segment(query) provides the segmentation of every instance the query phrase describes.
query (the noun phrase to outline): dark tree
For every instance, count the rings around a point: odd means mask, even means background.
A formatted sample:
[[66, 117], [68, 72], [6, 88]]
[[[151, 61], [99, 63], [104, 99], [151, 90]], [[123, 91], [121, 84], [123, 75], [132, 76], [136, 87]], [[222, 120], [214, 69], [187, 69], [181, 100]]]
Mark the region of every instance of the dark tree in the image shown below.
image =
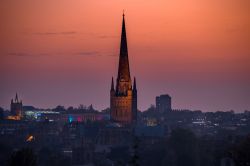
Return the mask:
[[69, 157], [65, 156], [59, 151], [52, 148], [47, 147], [43, 147], [38, 153], [38, 160], [39, 166], [70, 166], [70, 162], [71, 162]]
[[7, 165], [7, 164], [9, 157], [12, 153], [12, 147], [7, 144], [4, 142], [0, 142], [0, 165]]
[[131, 166], [139, 166], [139, 160], [138, 162], [139, 158], [138, 152], [139, 144], [139, 138], [137, 137], [135, 137], [134, 142], [133, 149], [133, 153], [132, 158], [130, 162]]
[[43, 147], [38, 153], [38, 161], [39, 165], [44, 166], [49, 164], [50, 162], [50, 157], [51, 157], [53, 153], [52, 152], [49, 148], [45, 147]]
[[233, 151], [233, 154], [232, 155], [235, 162], [236, 166], [250, 166], [250, 135], [249, 135], [237, 146], [236, 147]]
[[74, 111], [74, 108], [71, 106], [67, 108], [67, 111]]
[[129, 161], [130, 157], [129, 151], [129, 147], [125, 146], [121, 146], [123, 147], [115, 147], [111, 148], [111, 151], [107, 157], [108, 158], [113, 161], [114, 161], [115, 165], [120, 166], [120, 165], [122, 166], [126, 166]]
[[155, 112], [156, 111], [156, 107], [155, 106], [151, 104], [150, 107], [145, 111], [151, 112]]
[[[147, 146], [147, 142], [145, 145], [145, 142], [140, 143], [139, 152], [139, 156], [141, 156], [139, 162], [140, 165], [143, 166], [161, 166], [164, 159], [166, 152], [165, 154], [167, 148], [166, 143], [161, 141], [161, 142], [156, 143], [152, 144], [145, 149], [144, 145], [145, 146]], [[166, 164], [163, 164], [163, 166], [166, 166]]]
[[172, 166], [170, 165], [179, 166], [194, 166], [198, 165], [198, 141], [195, 135], [191, 131], [184, 129], [175, 129], [177, 130], [173, 130], [167, 144], [167, 150], [165, 159], [163, 161], [163, 165], [167, 165]]
[[22, 149], [13, 153], [11, 156], [9, 163], [9, 166], [36, 166], [37, 164], [37, 159], [32, 149], [27, 148], [23, 148], [25, 149]]
[[57, 107], [52, 110], [54, 111], [61, 112], [65, 112], [66, 111], [64, 107], [65, 106], [58, 105]]

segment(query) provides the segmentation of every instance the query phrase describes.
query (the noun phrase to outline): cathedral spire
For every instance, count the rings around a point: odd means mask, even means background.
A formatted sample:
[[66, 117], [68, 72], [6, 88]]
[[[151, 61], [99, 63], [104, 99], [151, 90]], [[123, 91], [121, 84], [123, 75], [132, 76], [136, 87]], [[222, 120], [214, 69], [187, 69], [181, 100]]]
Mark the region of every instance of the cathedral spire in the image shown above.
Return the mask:
[[137, 90], [136, 85], [136, 78], [134, 76], [133, 89], [133, 90]]
[[18, 102], [18, 96], [16, 92], [15, 101], [16, 102]]
[[112, 78], [111, 87], [111, 91], [114, 91], [114, 85], [113, 76]]
[[123, 12], [122, 29], [121, 35], [120, 50], [119, 62], [118, 75], [118, 81], [122, 81], [121, 80], [129, 82], [130, 81], [130, 77], [129, 62], [128, 55], [127, 42], [126, 33], [125, 20], [125, 16]]
[[122, 27], [122, 32], [121, 36], [120, 51], [120, 55], [122, 55], [126, 56], [128, 54], [127, 47], [127, 43], [126, 32], [125, 21], [125, 17], [124, 12], [123, 10], [123, 14]]
[[132, 88], [132, 83], [130, 75], [129, 65], [128, 52], [126, 33], [125, 20], [124, 10], [123, 12], [122, 19], [122, 29], [121, 34], [120, 49], [119, 62], [118, 73], [116, 81], [116, 86], [114, 90], [114, 85], [113, 78], [112, 78], [110, 94], [110, 116], [111, 120], [117, 122], [125, 124], [134, 124], [132, 123], [136, 121], [137, 101], [137, 93], [135, 80], [134, 79], [134, 84]]

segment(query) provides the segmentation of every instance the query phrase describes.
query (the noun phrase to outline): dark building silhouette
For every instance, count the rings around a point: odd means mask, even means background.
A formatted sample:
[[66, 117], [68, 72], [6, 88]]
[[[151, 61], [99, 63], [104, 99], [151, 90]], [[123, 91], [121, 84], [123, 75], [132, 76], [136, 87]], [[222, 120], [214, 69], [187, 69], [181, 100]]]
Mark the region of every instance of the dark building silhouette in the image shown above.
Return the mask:
[[11, 116], [15, 117], [15, 119], [21, 119], [23, 115], [23, 107], [21, 99], [20, 101], [19, 101], [17, 93], [16, 94], [14, 101], [12, 98], [10, 107], [11, 112]]
[[168, 111], [172, 110], [171, 103], [171, 97], [167, 94], [163, 94], [165, 95], [156, 96], [156, 110], [161, 112]]
[[123, 13], [122, 30], [120, 48], [119, 64], [118, 73], [116, 81], [116, 87], [114, 87], [114, 82], [112, 77], [110, 96], [110, 106], [111, 110], [110, 114], [111, 116], [111, 120], [125, 124], [130, 124], [134, 122], [136, 122], [137, 116], [137, 95], [136, 80], [134, 77], [133, 88], [132, 85], [132, 81], [131, 81], [129, 65], [128, 53], [125, 23], [124, 15]]

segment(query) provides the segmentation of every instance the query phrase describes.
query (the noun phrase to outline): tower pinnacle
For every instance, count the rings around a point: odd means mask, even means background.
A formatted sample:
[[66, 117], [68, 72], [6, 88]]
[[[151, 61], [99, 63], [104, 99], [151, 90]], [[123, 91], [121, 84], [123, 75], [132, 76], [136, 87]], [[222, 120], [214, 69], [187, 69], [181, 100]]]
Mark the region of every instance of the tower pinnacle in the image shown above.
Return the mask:
[[137, 90], [136, 85], [136, 78], [134, 76], [133, 89], [133, 90]]
[[120, 49], [119, 64], [117, 80], [116, 88], [116, 92], [120, 94], [126, 94], [126, 91], [129, 89], [131, 89], [131, 80], [130, 76], [129, 61], [128, 57], [127, 40], [126, 35], [125, 18], [123, 13], [122, 27], [121, 38]]
[[125, 16], [123, 12], [122, 28], [121, 40], [120, 47], [120, 55], [126, 56], [128, 54], [127, 47], [127, 42], [126, 33], [125, 20]]
[[16, 92], [15, 101], [16, 102], [18, 102], [18, 96]]
[[111, 91], [114, 91], [114, 85], [113, 76], [112, 78], [111, 87]]

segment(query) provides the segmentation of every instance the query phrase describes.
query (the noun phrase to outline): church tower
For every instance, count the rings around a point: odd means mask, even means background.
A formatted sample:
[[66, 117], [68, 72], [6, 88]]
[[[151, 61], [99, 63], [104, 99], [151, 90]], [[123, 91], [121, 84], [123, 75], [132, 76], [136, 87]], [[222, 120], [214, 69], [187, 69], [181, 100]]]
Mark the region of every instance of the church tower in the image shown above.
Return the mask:
[[137, 94], [136, 83], [136, 79], [134, 78], [133, 86], [132, 88], [132, 83], [130, 75], [129, 62], [128, 55], [127, 40], [126, 35], [125, 20], [124, 15], [123, 13], [122, 28], [120, 50], [119, 62], [118, 73], [116, 81], [116, 86], [114, 85], [114, 81], [112, 77], [110, 96], [110, 109], [111, 120], [117, 122], [124, 124], [131, 124], [136, 122], [137, 116]]
[[14, 101], [12, 98], [11, 103], [11, 108], [10, 106], [11, 114], [12, 116], [16, 118], [14, 119], [20, 120], [23, 116], [23, 108], [22, 101], [18, 99], [17, 92]]

